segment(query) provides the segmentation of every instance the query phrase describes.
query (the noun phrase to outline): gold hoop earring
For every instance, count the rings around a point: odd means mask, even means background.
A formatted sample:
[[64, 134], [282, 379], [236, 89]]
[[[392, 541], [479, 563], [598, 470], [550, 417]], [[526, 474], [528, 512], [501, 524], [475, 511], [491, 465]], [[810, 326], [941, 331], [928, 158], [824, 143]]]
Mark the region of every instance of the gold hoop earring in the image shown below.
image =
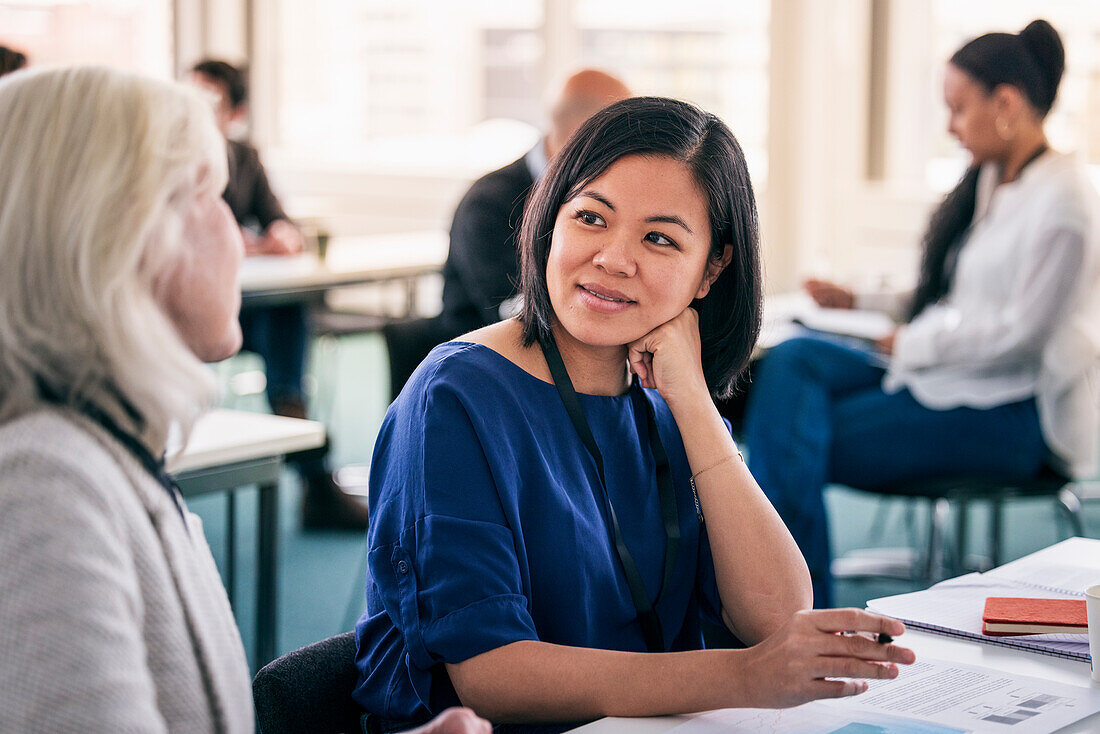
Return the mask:
[[1014, 132], [1013, 128], [1008, 121], [1003, 118], [999, 117], [995, 119], [995, 128], [998, 135], [1003, 141], [1010, 141], [1014, 136]]

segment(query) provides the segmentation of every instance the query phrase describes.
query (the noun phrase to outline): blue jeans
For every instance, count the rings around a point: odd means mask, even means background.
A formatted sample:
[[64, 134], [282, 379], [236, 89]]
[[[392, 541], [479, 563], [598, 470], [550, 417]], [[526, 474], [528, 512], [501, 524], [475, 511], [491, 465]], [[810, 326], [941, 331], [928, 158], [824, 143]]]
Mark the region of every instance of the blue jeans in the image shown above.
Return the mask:
[[1040, 472], [1046, 451], [1033, 398], [984, 410], [962, 407], [940, 411], [922, 406], [907, 390], [887, 394], [880, 386], [885, 371], [872, 363], [867, 352], [814, 337], [799, 337], [778, 345], [764, 357], [751, 386], [746, 413], [744, 435], [753, 475], [784, 520], [805, 557], [813, 579], [815, 607], [832, 606], [829, 542], [823, 490], [829, 482], [872, 491], [902, 482], [954, 475], [979, 474], [1014, 480], [1030, 478]]
[[290, 305], [253, 307], [242, 310], [240, 320], [243, 336], [243, 349], [256, 353], [264, 360], [267, 398], [273, 410], [288, 402], [305, 405], [303, 382], [310, 335], [307, 306], [303, 304]]
[[[273, 413], [281, 414], [289, 407], [304, 411], [306, 401], [303, 381], [311, 334], [306, 303], [289, 305], [252, 307], [241, 311], [240, 320], [243, 336], [243, 349], [256, 353], [265, 361], [266, 395]], [[326, 478], [328, 474], [326, 463], [328, 444], [321, 449], [301, 453], [288, 458], [305, 480]], [[290, 414], [296, 417], [296, 411]]]

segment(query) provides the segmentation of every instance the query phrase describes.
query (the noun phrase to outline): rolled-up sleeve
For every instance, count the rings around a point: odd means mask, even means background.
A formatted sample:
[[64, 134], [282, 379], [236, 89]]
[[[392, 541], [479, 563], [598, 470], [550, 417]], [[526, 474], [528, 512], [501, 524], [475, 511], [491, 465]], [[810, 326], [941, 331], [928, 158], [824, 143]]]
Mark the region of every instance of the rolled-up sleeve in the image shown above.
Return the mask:
[[518, 640], [537, 639], [525, 596], [519, 593], [520, 581], [511, 534], [508, 529], [491, 523], [441, 516], [433, 516], [424, 519], [408, 530], [397, 544], [373, 549], [370, 558], [371, 569], [386, 607], [405, 640], [411, 661], [417, 668], [426, 669], [439, 662], [455, 663]]
[[512, 530], [506, 522], [490, 468], [478, 436], [458, 396], [444, 386], [427, 392], [422, 414], [401, 422], [404, 430], [387, 431], [384, 440], [394, 445], [376, 452], [375, 461], [385, 463], [378, 476], [378, 502], [369, 561], [373, 584], [388, 614], [404, 640], [411, 665], [424, 671], [439, 663], [456, 663], [515, 641], [537, 639]]

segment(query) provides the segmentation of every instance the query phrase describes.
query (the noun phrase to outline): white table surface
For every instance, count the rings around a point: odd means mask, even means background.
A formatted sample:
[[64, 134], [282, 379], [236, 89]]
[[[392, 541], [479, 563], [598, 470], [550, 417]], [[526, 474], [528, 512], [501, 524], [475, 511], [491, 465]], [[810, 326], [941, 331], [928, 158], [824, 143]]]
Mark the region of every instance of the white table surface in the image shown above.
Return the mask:
[[246, 258], [241, 267], [241, 288], [245, 295], [266, 291], [311, 288], [326, 288], [366, 283], [376, 281], [412, 277], [439, 271], [446, 259], [449, 243], [448, 234], [440, 230], [354, 237], [334, 237], [329, 242], [326, 258], [322, 263], [312, 252], [291, 256], [260, 255]]
[[[1057, 658], [928, 633], [909, 631], [897, 642], [913, 649], [917, 656], [985, 667], [1014, 675], [1034, 677], [1072, 685], [1100, 688], [1100, 684], [1090, 680], [1090, 666], [1086, 663]], [[683, 723], [689, 717], [657, 717], [645, 719], [611, 718], [602, 719], [575, 730], [584, 734], [656, 734], [668, 731]], [[1100, 714], [1096, 714], [1069, 727], [1059, 730], [1059, 734], [1083, 734], [1100, 732]], [[853, 698], [853, 702], [858, 702], [858, 696]]]
[[324, 445], [326, 434], [324, 426], [318, 422], [265, 414], [218, 409], [203, 415], [195, 425], [189, 442], [182, 454], [169, 461], [168, 470], [174, 473], [225, 465], [316, 448]]

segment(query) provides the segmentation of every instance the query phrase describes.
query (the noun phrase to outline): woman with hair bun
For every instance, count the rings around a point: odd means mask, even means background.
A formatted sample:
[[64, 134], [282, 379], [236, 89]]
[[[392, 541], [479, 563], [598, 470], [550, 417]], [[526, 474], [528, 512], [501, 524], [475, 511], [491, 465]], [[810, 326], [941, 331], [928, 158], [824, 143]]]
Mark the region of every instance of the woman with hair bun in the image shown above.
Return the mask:
[[1087, 379], [1100, 353], [1097, 312], [1097, 196], [1080, 162], [1049, 147], [1043, 123], [1054, 102], [1065, 64], [1060, 35], [1045, 21], [1035, 20], [1017, 34], [989, 33], [969, 41], [951, 57], [944, 74], [944, 96], [950, 115], [949, 130], [972, 156], [970, 168], [933, 214], [924, 239], [919, 281], [914, 291], [903, 295], [858, 294], [833, 283], [809, 281], [805, 288], [823, 306], [885, 310], [902, 324], [877, 346], [889, 361], [883, 368], [865, 352], [810, 337], [789, 340], [768, 353], [757, 373], [746, 411], [745, 439], [751, 451], [752, 471], [792, 531], [810, 566], [818, 606], [831, 603], [827, 526], [821, 489], [830, 482], [871, 490], [927, 478], [974, 475], [1016, 481], [1037, 476], [1045, 465], [1067, 476], [1086, 476], [1095, 471], [1099, 421]]

